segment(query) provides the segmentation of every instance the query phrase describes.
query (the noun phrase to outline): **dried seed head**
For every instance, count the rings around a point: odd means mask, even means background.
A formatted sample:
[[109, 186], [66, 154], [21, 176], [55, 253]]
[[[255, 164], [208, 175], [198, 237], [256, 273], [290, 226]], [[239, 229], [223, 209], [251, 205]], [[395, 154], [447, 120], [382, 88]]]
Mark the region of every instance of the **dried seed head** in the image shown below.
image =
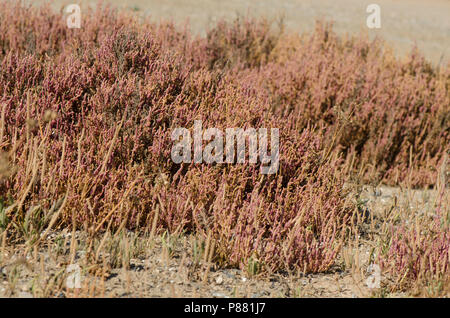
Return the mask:
[[28, 119], [26, 123], [27, 123], [27, 124], [30, 129], [34, 129], [34, 128], [38, 127], [38, 121], [34, 119]]
[[5, 177], [9, 177], [10, 176], [12, 172], [12, 168], [7, 154], [4, 152], [0, 152], [0, 179]]
[[57, 113], [54, 111], [49, 109], [45, 111], [43, 118], [44, 122], [48, 123], [56, 119], [57, 117]]

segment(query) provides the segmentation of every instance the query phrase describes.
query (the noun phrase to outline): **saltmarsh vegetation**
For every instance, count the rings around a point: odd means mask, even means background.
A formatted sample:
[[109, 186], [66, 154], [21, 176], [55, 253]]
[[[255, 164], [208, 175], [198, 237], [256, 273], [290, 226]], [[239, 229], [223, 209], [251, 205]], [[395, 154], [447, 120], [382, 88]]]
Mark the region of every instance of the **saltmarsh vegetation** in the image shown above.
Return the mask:
[[[358, 210], [347, 186], [355, 181], [426, 187], [434, 186], [444, 173], [444, 182], [439, 183], [440, 199], [433, 208], [433, 224], [417, 221], [413, 229], [398, 221], [384, 227], [384, 235], [378, 254], [380, 264], [403, 284], [410, 279], [442, 279], [449, 274], [449, 214], [446, 196], [446, 155], [450, 142], [450, 67], [432, 67], [416, 50], [402, 62], [393, 57], [379, 40], [338, 37], [327, 23], [318, 23], [315, 32], [305, 35], [285, 34], [265, 21], [239, 19], [231, 23], [221, 22], [201, 39], [168, 23], [153, 24], [103, 6], [84, 13], [82, 29], [68, 29], [62, 17], [47, 7], [29, 8], [3, 1], [0, 5], [0, 234], [12, 241], [26, 240], [31, 245], [43, 241], [51, 229], [78, 228], [95, 235], [108, 230], [124, 229], [174, 234], [193, 233], [207, 239], [215, 247], [211, 259], [221, 266], [235, 266], [255, 272], [293, 271], [326, 272], [334, 265], [342, 246], [355, 234], [354, 217]], [[171, 159], [171, 132], [178, 127], [192, 128], [195, 120], [202, 120], [205, 126], [224, 130], [230, 127], [278, 128], [280, 133], [280, 163], [277, 175], [260, 175], [259, 164], [176, 164]]]

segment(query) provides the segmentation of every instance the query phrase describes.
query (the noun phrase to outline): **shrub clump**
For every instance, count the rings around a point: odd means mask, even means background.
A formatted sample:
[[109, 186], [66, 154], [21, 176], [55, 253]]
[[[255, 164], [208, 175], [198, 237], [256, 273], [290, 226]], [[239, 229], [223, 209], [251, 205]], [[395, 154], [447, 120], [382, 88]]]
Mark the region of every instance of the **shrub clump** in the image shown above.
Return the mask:
[[[58, 226], [74, 225], [95, 232], [110, 228], [148, 229], [152, 226], [172, 232], [195, 232], [211, 238], [216, 248], [215, 260], [222, 265], [253, 266], [270, 271], [296, 269], [311, 272], [326, 271], [332, 266], [344, 238], [353, 210], [343, 186], [349, 172], [363, 170], [364, 177], [394, 183], [408, 178], [414, 185], [427, 185], [436, 173], [429, 168], [439, 161], [449, 144], [448, 119], [449, 115], [448, 70], [438, 72], [414, 54], [408, 62], [399, 62], [382, 53], [378, 45], [362, 39], [341, 40], [327, 26], [320, 27], [309, 37], [288, 37], [272, 32], [265, 22], [246, 21], [219, 25], [204, 38], [195, 38], [187, 31], [180, 32], [171, 24], [153, 25], [103, 7], [83, 16], [83, 29], [68, 29], [60, 15], [47, 8], [32, 9], [5, 2], [0, 5], [0, 150], [7, 154], [8, 166], [15, 167], [0, 182], [4, 224], [19, 224], [31, 209], [40, 211], [46, 220], [56, 218]], [[280, 168], [276, 175], [261, 176], [258, 165], [200, 164], [175, 164], [171, 159], [171, 131], [178, 127], [191, 128], [196, 119], [201, 119], [205, 127], [280, 128]], [[18, 227], [5, 225], [10, 232]]]

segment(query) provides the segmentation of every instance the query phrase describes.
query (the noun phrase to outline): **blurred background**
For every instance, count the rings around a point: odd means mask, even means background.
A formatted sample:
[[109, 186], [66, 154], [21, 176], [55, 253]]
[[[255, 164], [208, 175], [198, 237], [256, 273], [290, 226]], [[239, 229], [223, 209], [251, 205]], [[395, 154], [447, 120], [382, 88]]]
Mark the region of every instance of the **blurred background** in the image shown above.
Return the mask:
[[[380, 36], [385, 39], [388, 44], [394, 48], [398, 57], [405, 57], [414, 45], [435, 65], [447, 64], [450, 60], [450, 0], [299, 0], [105, 0], [104, 3], [110, 3], [117, 7], [133, 11], [153, 21], [166, 20], [173, 20], [176, 24], [183, 25], [188, 21], [191, 28], [195, 33], [204, 35], [207, 29], [212, 26], [220, 19], [232, 20], [238, 16], [265, 17], [277, 21], [282, 17], [287, 29], [296, 32], [306, 32], [312, 30], [317, 19], [324, 19], [328, 21], [334, 21], [334, 30], [339, 34], [346, 34], [353, 35], [361, 33], [366, 34], [371, 37]], [[371, 14], [366, 12], [368, 4], [379, 4], [381, 11], [381, 29], [369, 29], [366, 24], [367, 17]], [[69, 4], [79, 4], [82, 9], [94, 5], [101, 1], [89, 0], [50, 0], [49, 2], [58, 10]], [[46, 1], [44, 0], [30, 1], [34, 6]]]

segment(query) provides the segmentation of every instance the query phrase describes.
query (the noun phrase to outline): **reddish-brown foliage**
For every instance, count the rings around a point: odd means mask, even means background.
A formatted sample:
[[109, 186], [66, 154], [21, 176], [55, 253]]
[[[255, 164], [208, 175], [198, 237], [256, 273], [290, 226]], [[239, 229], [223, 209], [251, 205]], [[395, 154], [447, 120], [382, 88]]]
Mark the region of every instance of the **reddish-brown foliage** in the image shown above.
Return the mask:
[[[320, 26], [310, 37], [289, 37], [272, 32], [265, 22], [245, 21], [232, 24], [221, 23], [204, 38], [195, 38], [169, 24], [147, 24], [103, 7], [84, 15], [82, 29], [68, 29], [62, 17], [47, 8], [31, 9], [2, 2], [0, 10], [0, 105], [3, 116], [0, 149], [9, 154], [10, 165], [17, 168], [0, 183], [0, 196], [10, 201], [9, 217], [19, 220], [30, 206], [39, 205], [46, 212], [61, 198], [67, 198], [58, 224], [75, 223], [99, 230], [123, 224], [130, 228], [149, 227], [157, 212], [157, 228], [172, 231], [191, 231], [214, 237], [217, 262], [245, 267], [251, 258], [268, 270], [297, 269], [314, 272], [327, 270], [332, 265], [344, 236], [346, 226], [353, 212], [342, 186], [350, 173], [361, 170], [365, 179], [395, 183], [405, 180], [417, 186], [431, 184], [437, 178], [434, 168], [449, 148], [449, 69], [437, 71], [415, 52], [407, 62], [400, 62], [383, 53], [380, 44], [362, 39], [341, 40], [326, 26]], [[177, 127], [191, 128], [195, 119], [202, 119], [205, 127], [280, 128], [280, 170], [276, 175], [261, 176], [257, 165], [176, 165], [171, 160], [171, 130]]]

